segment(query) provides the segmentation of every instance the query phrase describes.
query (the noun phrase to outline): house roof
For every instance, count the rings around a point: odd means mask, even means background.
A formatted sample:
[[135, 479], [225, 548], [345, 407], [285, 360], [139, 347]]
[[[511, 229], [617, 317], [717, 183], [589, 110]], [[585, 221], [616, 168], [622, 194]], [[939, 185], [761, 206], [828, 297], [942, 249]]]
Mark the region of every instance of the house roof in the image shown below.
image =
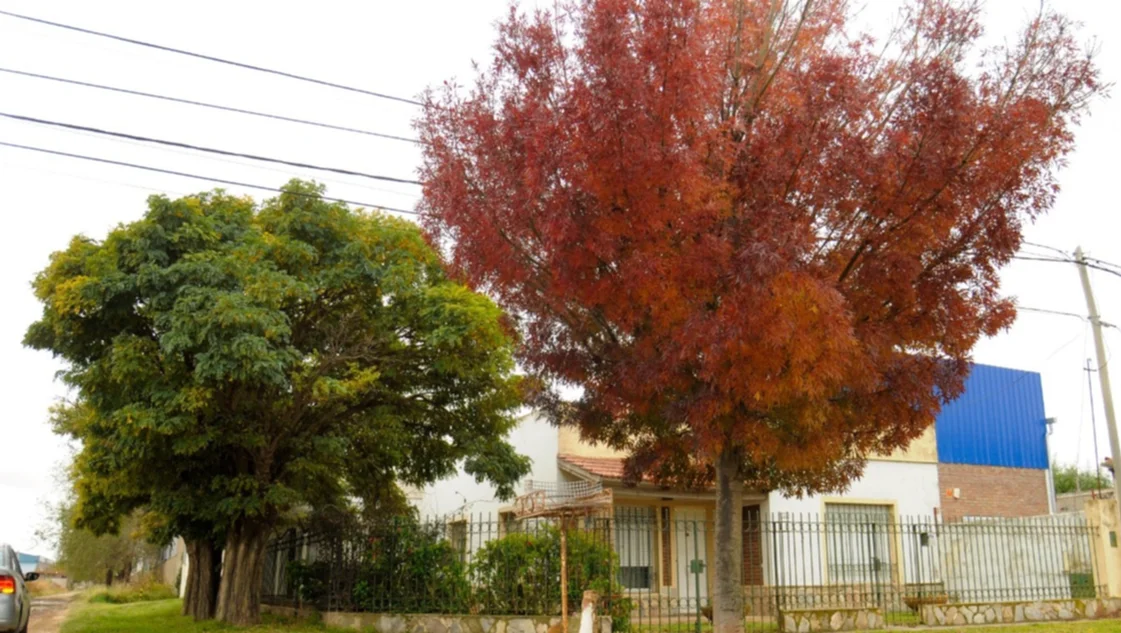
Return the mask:
[[576, 470], [578, 475], [582, 475], [590, 479], [601, 479], [622, 480], [624, 473], [624, 459], [617, 457], [586, 457], [567, 454], [562, 454], [557, 456], [562, 466], [566, 465]]

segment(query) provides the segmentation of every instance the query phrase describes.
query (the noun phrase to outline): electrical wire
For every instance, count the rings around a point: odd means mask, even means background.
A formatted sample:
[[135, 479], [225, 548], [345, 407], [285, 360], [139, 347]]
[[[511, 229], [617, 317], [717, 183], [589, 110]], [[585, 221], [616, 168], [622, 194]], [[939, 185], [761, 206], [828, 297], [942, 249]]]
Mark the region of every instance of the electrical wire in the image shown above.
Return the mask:
[[1085, 321], [1087, 318], [1076, 313], [1029, 307], [1016, 305], [1017, 311], [1025, 311], [1038, 313], [1072, 317]]
[[325, 196], [317, 196], [271, 187], [172, 170], [108, 159], [13, 143], [0, 140], [0, 146], [53, 155], [119, 166], [216, 183], [278, 193], [309, 197], [317, 197], [325, 200], [409, 215], [419, 216], [419, 212], [381, 205]]
[[89, 35], [106, 38], [122, 42], [218, 63], [324, 86], [417, 106], [424, 106], [422, 102], [412, 99], [377, 92], [293, 73], [259, 66], [140, 40], [57, 22], [4, 10], [0, 10], [0, 15], [82, 33]]
[[[1013, 259], [1028, 261], [1034, 261], [1056, 263], [1066, 263], [1078, 265], [1083, 265], [1089, 268], [1102, 271], [1116, 276], [1121, 277], [1121, 270], [1114, 270], [1103, 265], [1086, 261], [1080, 262], [1074, 259], [1067, 259], [1049, 258], [1014, 255]], [[1116, 266], [1115, 264], [1105, 263], [1109, 265]]]
[[99, 128], [49, 120], [4, 112], [0, 112], [0, 117], [22, 121], [115, 137], [222, 155], [278, 164], [301, 168], [335, 173], [397, 183], [420, 185], [419, 181], [386, 176], [333, 167], [328, 167], [231, 151], [148, 137], [106, 130]]
[[[1050, 246], [1036, 242], [1030, 242], [1026, 241], [1022, 243], [1028, 246], [1034, 246], [1038, 249], [1044, 249], [1064, 255], [1062, 260], [1054, 259], [1049, 259], [1041, 255], [1036, 259], [1039, 261], [1063, 261], [1069, 263], [1079, 263], [1074, 258], [1074, 253], [1069, 252]], [[1105, 267], [1107, 267], [1121, 271], [1121, 264], [1111, 262], [1095, 258], [1082, 256], [1085, 261], [1091, 261]], [[1033, 261], [1030, 257], [1018, 257], [1015, 259], [1023, 259]], [[1030, 255], [1035, 253], [1027, 253]]]
[[421, 143], [418, 139], [394, 135], [327, 123], [268, 113], [152, 93], [76, 80], [7, 68], [0, 67], [0, 72], [108, 91], [200, 107], [299, 124], [417, 144]]
[[1114, 269], [1121, 270], [1121, 265], [1115, 264], [1096, 258], [1089, 257], [1085, 257], [1086, 261], [1091, 261]]
[[1071, 253], [1055, 247], [1039, 243], [1024, 240], [1022, 244], [1033, 247], [1040, 248], [1056, 252], [1061, 254], [1065, 257], [1070, 257]]
[[[149, 144], [128, 139], [103, 136], [78, 130], [62, 130], [68, 133], [152, 151], [162, 152], [179, 157], [201, 158], [220, 163], [275, 173], [291, 178], [292, 170], [286, 167], [256, 162], [238, 158], [230, 158], [216, 155], [202, 154], [180, 148]], [[410, 199], [411, 204], [422, 197], [416, 193], [412, 193], [377, 185], [367, 180], [360, 182], [340, 176], [327, 175], [317, 176], [316, 181], [331, 185], [338, 185], [360, 189], [366, 192], [384, 193]]]
[[[1016, 305], [1017, 311], [1023, 311], [1069, 317], [1077, 318], [1083, 321], [1089, 321], [1088, 317], [1076, 313], [1037, 308]], [[1116, 325], [1099, 320], [1100, 326], [1117, 329], [1121, 329]]]
[[[1086, 392], [1082, 389], [1081, 378], [1079, 374], [1080, 407], [1078, 432], [1076, 439], [1076, 451], [1074, 464], [1076, 475], [1078, 471], [1080, 467], [1082, 434], [1085, 426], [1085, 406]], [[1083, 357], [1087, 357], [1087, 363], [1089, 363], [1089, 359], [1087, 355], [1088, 337], [1085, 335], [1089, 325], [1088, 322], [1083, 332]], [[1080, 491], [1080, 485], [1076, 476], [1076, 485]]]

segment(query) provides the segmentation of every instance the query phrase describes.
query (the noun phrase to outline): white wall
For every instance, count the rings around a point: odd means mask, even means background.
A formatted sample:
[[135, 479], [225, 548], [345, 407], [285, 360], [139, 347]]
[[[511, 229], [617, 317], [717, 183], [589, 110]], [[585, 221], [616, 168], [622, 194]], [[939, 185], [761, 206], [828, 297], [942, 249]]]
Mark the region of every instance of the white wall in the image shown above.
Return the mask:
[[940, 508], [940, 499], [937, 464], [888, 461], [869, 461], [862, 478], [852, 483], [847, 491], [841, 494], [807, 496], [803, 498], [786, 497], [776, 492], [770, 494], [763, 511], [774, 515], [778, 513], [793, 513], [796, 520], [798, 513], [816, 518], [824, 512], [823, 500], [836, 498], [895, 504], [896, 519], [925, 519], [933, 516], [935, 508]]
[[[764, 540], [764, 571], [768, 583], [786, 585], [819, 585], [837, 581], [826, 570], [829, 547], [852, 547], [851, 540], [864, 548], [869, 537], [890, 551], [882, 557], [896, 562], [906, 582], [929, 582], [937, 564], [929, 547], [929, 536], [921, 537], [919, 532], [931, 532], [920, 523], [934, 522], [934, 509], [940, 507], [937, 464], [893, 461], [869, 461], [863, 476], [841, 494], [807, 496], [800, 499], [771, 492], [762, 510], [770, 521], [766, 528], [772, 537]], [[887, 528], [887, 535], [851, 534], [842, 542], [839, 533], [823, 524], [825, 503], [834, 500], [849, 500], [856, 502], [894, 506], [894, 521], [909, 522]], [[870, 558], [872, 554], [865, 556], [856, 553], [855, 558]], [[927, 545], [921, 545], [920, 537], [926, 539]], [[891, 573], [884, 570], [885, 578]]]
[[[487, 483], [480, 483], [461, 469], [456, 475], [426, 487], [415, 503], [422, 517], [442, 517], [454, 513], [482, 515], [485, 521], [488, 514], [496, 521], [499, 509], [510, 504], [495, 499], [495, 488]], [[511, 432], [508, 440], [519, 454], [529, 457], [532, 461], [532, 471], [528, 478], [544, 481], [556, 481], [558, 477], [557, 470], [558, 438], [557, 428], [531, 410], [520, 418], [518, 426]]]

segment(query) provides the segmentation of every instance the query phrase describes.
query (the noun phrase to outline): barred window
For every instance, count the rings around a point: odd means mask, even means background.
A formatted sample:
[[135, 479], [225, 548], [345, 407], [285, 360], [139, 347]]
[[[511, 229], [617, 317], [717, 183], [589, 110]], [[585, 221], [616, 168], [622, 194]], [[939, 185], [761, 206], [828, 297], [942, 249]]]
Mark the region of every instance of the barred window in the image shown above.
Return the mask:
[[827, 503], [825, 524], [827, 560], [829, 579], [833, 584], [890, 582], [893, 577], [895, 562], [892, 510], [891, 506], [886, 505]]
[[615, 506], [615, 538], [620, 567], [619, 581], [622, 586], [629, 589], [653, 589], [656, 576], [655, 567], [656, 556], [655, 551], [657, 522], [654, 508], [641, 506]]

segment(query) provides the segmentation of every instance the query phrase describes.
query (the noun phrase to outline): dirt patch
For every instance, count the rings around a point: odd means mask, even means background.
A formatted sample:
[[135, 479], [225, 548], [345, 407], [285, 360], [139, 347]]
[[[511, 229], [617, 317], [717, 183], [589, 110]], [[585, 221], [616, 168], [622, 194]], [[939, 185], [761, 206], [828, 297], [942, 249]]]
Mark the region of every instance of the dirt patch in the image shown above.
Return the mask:
[[52, 596], [35, 598], [32, 604], [32, 610], [28, 628], [35, 633], [58, 633], [64, 620], [71, 603], [78, 594], [74, 592]]

